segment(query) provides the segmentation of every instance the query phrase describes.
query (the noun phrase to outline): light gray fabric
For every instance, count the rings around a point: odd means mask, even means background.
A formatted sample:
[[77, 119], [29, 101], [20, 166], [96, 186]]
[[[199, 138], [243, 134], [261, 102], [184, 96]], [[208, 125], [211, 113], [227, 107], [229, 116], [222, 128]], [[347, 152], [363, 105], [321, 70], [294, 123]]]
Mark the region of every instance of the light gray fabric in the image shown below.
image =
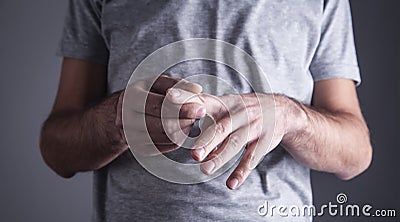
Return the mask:
[[[59, 56], [78, 58], [108, 65], [108, 89], [110, 93], [123, 89], [135, 67], [147, 56], [157, 49], [169, 43], [190, 38], [209, 38], [223, 40], [240, 47], [254, 57], [266, 73], [274, 93], [284, 94], [306, 104], [310, 104], [314, 81], [332, 78], [347, 78], [359, 83], [360, 79], [354, 44], [349, 3], [347, 0], [216, 0], [172, 0], [168, 1], [150, 0], [131, 1], [127, 0], [71, 0], [63, 36], [60, 45]], [[104, 168], [94, 173], [94, 206], [93, 221], [212, 221], [216, 220], [239, 221], [311, 221], [311, 218], [300, 217], [288, 218], [277, 216], [265, 218], [257, 215], [257, 207], [266, 200], [271, 204], [290, 206], [312, 204], [309, 169], [299, 164], [282, 148], [278, 147], [264, 159], [239, 190], [231, 191], [226, 188], [225, 183], [230, 171], [211, 181], [195, 185], [177, 185], [158, 179], [143, 169], [128, 151]], [[171, 76], [182, 77], [198, 73], [212, 73], [232, 84], [242, 93], [251, 92], [251, 88], [237, 73], [220, 64], [202, 61], [190, 61], [173, 67], [166, 72]], [[212, 91], [217, 87], [211, 83], [204, 83], [207, 92], [221, 94], [225, 92]], [[178, 152], [174, 156], [186, 155]], [[256, 81], [260, 76], [252, 76]]]

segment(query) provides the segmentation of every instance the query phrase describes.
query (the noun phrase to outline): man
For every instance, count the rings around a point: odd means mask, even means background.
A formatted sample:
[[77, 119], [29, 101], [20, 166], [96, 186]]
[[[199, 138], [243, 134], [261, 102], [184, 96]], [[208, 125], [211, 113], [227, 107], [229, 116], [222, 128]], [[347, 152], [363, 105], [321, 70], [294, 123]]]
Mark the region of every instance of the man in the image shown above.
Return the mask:
[[[355, 87], [360, 81], [352, 31], [349, 2], [340, 0], [311, 1], [307, 0], [278, 1], [270, 0], [248, 1], [131, 1], [71, 0], [59, 53], [64, 57], [59, 88], [53, 110], [43, 126], [41, 138], [41, 149], [45, 162], [58, 174], [67, 178], [78, 172], [94, 171], [95, 208], [93, 221], [125, 221], [140, 220], [202, 221], [207, 220], [262, 221], [266, 219], [257, 215], [257, 207], [266, 200], [279, 205], [308, 205], [312, 203], [309, 168], [332, 173], [343, 179], [350, 179], [364, 171], [370, 163], [372, 152], [368, 131], [359, 107]], [[145, 129], [138, 127], [133, 129], [133, 136], [147, 130], [159, 151], [179, 158], [181, 149], [162, 135], [160, 101], [168, 100], [170, 110], [179, 110], [179, 124], [185, 134], [189, 134], [196, 119], [204, 117], [206, 113], [215, 119], [215, 137], [206, 144], [196, 144], [190, 154], [195, 161], [210, 160], [202, 163], [201, 168], [205, 174], [211, 174], [247, 146], [238, 165], [213, 180], [204, 183], [187, 185], [173, 184], [155, 177], [142, 168], [129, 151], [122, 127], [122, 107], [125, 87], [132, 72], [144, 58], [161, 47], [173, 42], [192, 38], [208, 38], [222, 40], [237, 46], [252, 55], [267, 74], [272, 93], [255, 93], [243, 79], [227, 67], [207, 61], [189, 61], [167, 70], [165, 76], [138, 81], [125, 91], [147, 93], [146, 107], [143, 112], [149, 127]], [[194, 73], [212, 73], [235, 87], [241, 93], [227, 95], [206, 88], [214, 82], [201, 82], [204, 92], [199, 85], [189, 81], [179, 85], [180, 80]], [[275, 126], [273, 138], [269, 138], [264, 126], [269, 118], [260, 111], [270, 110], [271, 98], [275, 101]], [[231, 125], [229, 119], [238, 120], [244, 112], [249, 119], [239, 124]], [[295, 217], [288, 220], [311, 221], [311, 217]], [[286, 219], [275, 215], [268, 219], [278, 221]], [[198, 97], [197, 102], [178, 99]], [[137, 144], [142, 149], [146, 150], [146, 144]], [[140, 109], [133, 107], [134, 113], [141, 113]], [[261, 76], [251, 74], [257, 81]], [[224, 110], [220, 102], [227, 106]]]

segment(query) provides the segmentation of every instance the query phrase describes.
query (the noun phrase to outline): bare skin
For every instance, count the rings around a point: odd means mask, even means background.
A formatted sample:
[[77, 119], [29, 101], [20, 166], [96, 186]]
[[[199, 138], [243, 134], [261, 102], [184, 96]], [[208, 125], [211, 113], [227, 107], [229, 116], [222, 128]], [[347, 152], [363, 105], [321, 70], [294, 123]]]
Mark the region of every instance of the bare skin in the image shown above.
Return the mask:
[[[50, 115], [42, 127], [40, 143], [42, 155], [46, 163], [59, 175], [66, 178], [72, 177], [75, 173], [100, 169], [112, 161], [128, 148], [127, 143], [123, 134], [121, 119], [121, 104], [123, 92], [118, 92], [105, 99], [107, 74], [105, 66], [100, 65], [81, 60], [65, 58], [63, 63], [59, 88], [54, 106]], [[159, 107], [167, 89], [175, 85], [180, 80], [169, 78], [164, 76], [155, 82], [152, 92], [148, 92], [145, 114], [146, 121], [151, 137], [157, 141], [155, 145], [162, 152], [167, 152], [177, 148], [177, 144], [172, 144], [160, 129], [161, 121]], [[189, 103], [181, 107], [170, 105], [171, 109], [180, 108], [180, 119], [177, 125], [188, 133], [195, 119], [204, 116], [204, 109], [200, 103]], [[140, 99], [147, 94], [140, 88], [155, 79], [134, 84], [132, 88]], [[192, 93], [197, 93], [201, 91], [201, 87], [195, 84], [184, 84], [181, 88]], [[138, 134], [144, 129], [133, 124], [126, 127]], [[133, 107], [132, 119], [142, 111]], [[138, 143], [139, 149], [145, 145]]]
[[[199, 90], [190, 87], [179, 89], [179, 95], [168, 89], [179, 80], [173, 81], [163, 79], [150, 95], [155, 97], [147, 101], [150, 108], [159, 106], [148, 101], [157, 101], [166, 97], [181, 110], [179, 128], [189, 130], [194, 120], [204, 115], [203, 111], [198, 111], [204, 106], [209, 114], [217, 120], [218, 134], [209, 146], [200, 145], [191, 155], [197, 160], [217, 158], [215, 170], [231, 158], [243, 145], [247, 145], [247, 150], [238, 167], [227, 180], [227, 186], [231, 189], [236, 189], [243, 183], [251, 171], [265, 155], [281, 143], [293, 157], [303, 164], [313, 169], [333, 173], [342, 179], [350, 179], [365, 170], [370, 163], [372, 154], [368, 130], [361, 113], [358, 102], [354, 84], [351, 80], [335, 79], [316, 82], [311, 106], [302, 105], [291, 99], [280, 95], [251, 94], [243, 95], [230, 95], [219, 97], [203, 94], [198, 94]], [[128, 146], [121, 132], [121, 96], [120, 92], [104, 99], [106, 88], [106, 67], [75, 59], [64, 59], [59, 89], [52, 112], [44, 124], [41, 135], [41, 151], [46, 162], [55, 172], [64, 177], [70, 177], [78, 172], [96, 170], [108, 164], [126, 150]], [[160, 140], [157, 146], [161, 152], [167, 152], [176, 148], [176, 146], [163, 150], [161, 145], [170, 142], [160, 137], [165, 134], [157, 127], [148, 130], [154, 133], [151, 139]], [[275, 131], [272, 137], [271, 131], [262, 126], [269, 125], [270, 116], [262, 116], [268, 110], [275, 108]], [[151, 127], [160, 123], [157, 109], [150, 110], [145, 109], [146, 121], [152, 121]], [[249, 117], [235, 125], [229, 125], [229, 118], [244, 116]], [[177, 98], [197, 95], [204, 104]], [[204, 162], [202, 168], [205, 173], [212, 173], [216, 170], [208, 171]], [[221, 149], [214, 150], [216, 144], [223, 142]], [[268, 138], [272, 138], [273, 143], [266, 145]], [[271, 98], [275, 98], [275, 104], [271, 105]], [[221, 107], [221, 101], [228, 105]], [[229, 116], [227, 110], [234, 111]], [[139, 126], [132, 130], [141, 130]], [[140, 83], [135, 88], [140, 90]], [[241, 106], [237, 101], [244, 101]], [[249, 137], [249, 131], [253, 132]]]
[[[315, 170], [333, 173], [343, 180], [351, 179], [365, 170], [371, 162], [372, 150], [369, 137], [369, 132], [360, 110], [353, 81], [344, 79], [333, 79], [316, 82], [312, 106], [306, 106], [282, 95], [253, 94], [239, 95], [230, 95], [218, 97], [205, 94], [199, 96], [205, 101], [207, 114], [213, 117], [216, 121], [197, 141], [192, 152], [193, 158], [198, 161], [207, 160], [201, 164], [202, 171], [207, 174], [213, 173], [237, 154], [246, 145], [246, 151], [239, 164], [227, 181], [227, 185], [231, 190], [239, 187], [264, 156], [273, 150], [278, 144], [282, 144], [293, 157], [301, 163]], [[171, 96], [166, 96], [174, 103], [181, 104], [183, 99]], [[202, 137], [211, 138], [207, 134], [208, 130], [216, 134], [211, 141], [203, 141]], [[191, 96], [190, 92], [185, 92], [183, 96]], [[275, 110], [274, 116], [271, 117], [271, 110]], [[222, 144], [219, 148], [215, 149], [218, 144]], [[276, 122], [271, 124], [271, 120]], [[233, 121], [238, 119], [242, 121]]]
[[[122, 130], [129, 135], [129, 143], [136, 153], [144, 155], [155, 155], [172, 151], [180, 147], [187, 137], [192, 128], [196, 118], [202, 118], [206, 112], [203, 102], [199, 100], [197, 95], [202, 91], [202, 86], [184, 80], [163, 76], [150, 78], [138, 81], [128, 86], [120, 95], [117, 107], [117, 126]], [[176, 105], [165, 99], [166, 91], [171, 88], [177, 88], [189, 92], [194, 95], [193, 99], [187, 100], [184, 105]], [[122, 121], [122, 109], [124, 108], [124, 121]], [[154, 145], [158, 148], [156, 150], [152, 149]]]

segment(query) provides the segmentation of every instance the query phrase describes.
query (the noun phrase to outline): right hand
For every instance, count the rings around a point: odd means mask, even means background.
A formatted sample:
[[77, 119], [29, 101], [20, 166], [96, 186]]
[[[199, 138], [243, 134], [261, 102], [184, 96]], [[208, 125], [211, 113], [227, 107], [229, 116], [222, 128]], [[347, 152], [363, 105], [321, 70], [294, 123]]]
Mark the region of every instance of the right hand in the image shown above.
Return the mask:
[[[203, 102], [196, 96], [187, 99], [185, 105], [176, 105], [171, 103], [165, 99], [166, 95], [173, 96], [179, 96], [173, 88], [179, 88], [191, 92], [196, 95], [202, 92], [202, 88], [200, 85], [183, 80], [162, 75], [161, 76], [138, 81], [129, 86], [121, 94], [117, 107], [117, 123], [125, 133], [128, 142], [132, 149], [136, 152], [143, 155], [155, 155], [172, 151], [180, 147], [183, 143], [191, 130], [196, 119], [204, 117], [206, 113]], [[150, 147], [155, 145], [157, 149]], [[122, 115], [122, 107], [124, 108]]]

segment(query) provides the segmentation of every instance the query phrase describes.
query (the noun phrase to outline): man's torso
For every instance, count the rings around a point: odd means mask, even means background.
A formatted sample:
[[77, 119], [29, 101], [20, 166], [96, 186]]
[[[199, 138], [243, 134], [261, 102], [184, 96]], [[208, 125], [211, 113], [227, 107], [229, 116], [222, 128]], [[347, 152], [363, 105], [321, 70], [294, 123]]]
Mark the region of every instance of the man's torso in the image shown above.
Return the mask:
[[[254, 57], [267, 75], [270, 86], [274, 93], [284, 94], [306, 104], [310, 104], [313, 87], [313, 80], [309, 70], [309, 66], [319, 41], [323, 1], [297, 0], [280, 1], [276, 0], [252, 0], [236, 1], [214, 0], [164, 1], [149, 0], [138, 1], [116, 0], [112, 1], [97, 2], [101, 19], [102, 33], [109, 50], [108, 89], [110, 93], [123, 89], [126, 85], [134, 69], [147, 56], [159, 48], [173, 42], [193, 38], [207, 38], [223, 40], [239, 47]], [[157, 178], [142, 168], [128, 151], [104, 168], [95, 173], [95, 221], [131, 221], [133, 217], [143, 221], [156, 221], [161, 220], [184, 221], [224, 220], [233, 221], [262, 221], [271, 220], [282, 221], [282, 217], [263, 218], [258, 215], [257, 208], [266, 200], [273, 204], [286, 206], [311, 204], [312, 198], [309, 177], [309, 169], [299, 164], [282, 148], [278, 147], [265, 158], [238, 190], [232, 191], [226, 188], [225, 183], [230, 171], [209, 182], [192, 185], [173, 184]], [[252, 91], [248, 84], [233, 71], [224, 65], [203, 61], [189, 61], [172, 67], [165, 73], [177, 77], [185, 77], [196, 74], [210, 74], [218, 76], [234, 86], [237, 91], [243, 93]], [[206, 88], [207, 93], [224, 94], [221, 92]], [[254, 81], [264, 78], [260, 76], [252, 76]], [[301, 218], [310, 222], [310, 218]]]

